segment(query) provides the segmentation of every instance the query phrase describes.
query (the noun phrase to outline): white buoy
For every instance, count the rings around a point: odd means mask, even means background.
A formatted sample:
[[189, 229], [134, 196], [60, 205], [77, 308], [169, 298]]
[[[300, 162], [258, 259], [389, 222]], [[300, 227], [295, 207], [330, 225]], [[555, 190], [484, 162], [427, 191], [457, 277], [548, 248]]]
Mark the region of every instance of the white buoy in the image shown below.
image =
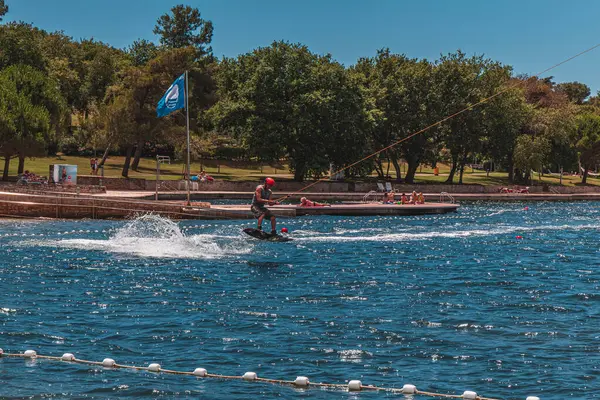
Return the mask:
[[114, 367], [115, 363], [115, 360], [110, 358], [105, 358], [102, 362], [103, 367], [107, 368], [111, 368]]
[[295, 379], [294, 384], [297, 386], [308, 386], [309, 384], [309, 380], [307, 377], [301, 376], [299, 376]]
[[71, 353], [66, 353], [60, 358], [64, 361], [73, 361], [75, 358], [73, 354]]
[[205, 377], [207, 374], [207, 370], [203, 368], [196, 368], [193, 372], [194, 375], [196, 376]]
[[351, 391], [360, 391], [362, 387], [362, 382], [359, 380], [351, 380], [348, 385], [348, 390]]
[[36, 351], [32, 350], [28, 350], [24, 352], [24, 356], [28, 358], [35, 358], [37, 355]]
[[472, 391], [465, 391], [462, 396], [464, 400], [465, 399], [472, 400], [476, 400], [478, 396], [477, 397], [477, 393]]
[[156, 363], [152, 363], [147, 367], [148, 371], [155, 372], [160, 372], [161, 367], [160, 364]]
[[247, 372], [243, 375], [243, 379], [248, 381], [252, 381], [257, 379], [257, 374], [254, 372]]
[[409, 384], [404, 384], [402, 388], [402, 393], [405, 394], [415, 394], [417, 390], [415, 385]]
[[536, 396], [529, 396], [525, 399], [528, 400], [540, 400], [540, 398]]

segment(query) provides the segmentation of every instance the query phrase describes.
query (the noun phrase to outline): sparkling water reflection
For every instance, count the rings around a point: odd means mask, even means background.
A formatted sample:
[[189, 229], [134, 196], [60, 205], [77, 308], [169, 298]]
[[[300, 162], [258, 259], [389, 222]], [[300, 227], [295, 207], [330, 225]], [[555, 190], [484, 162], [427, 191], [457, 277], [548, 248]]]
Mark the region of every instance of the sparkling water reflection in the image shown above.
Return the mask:
[[[527, 212], [520, 203], [474, 203], [463, 205], [459, 213], [440, 216], [390, 217], [308, 217], [281, 221], [295, 240], [288, 243], [264, 243], [243, 236], [241, 230], [249, 221], [187, 221], [177, 223], [149, 215], [132, 221], [0, 221], [0, 347], [13, 353], [35, 348], [40, 354], [59, 355], [70, 351], [80, 359], [101, 360], [108, 356], [122, 363], [143, 365], [158, 361], [164, 368], [188, 370], [204, 366], [209, 372], [237, 375], [253, 370], [263, 377], [292, 380], [302, 374], [313, 380], [340, 384], [354, 378], [377, 386], [398, 387], [410, 382], [422, 390], [456, 394], [470, 389], [488, 397], [521, 398], [534, 394], [544, 399], [595, 398], [600, 360], [598, 266], [598, 237], [600, 209], [596, 203], [529, 203]], [[285, 387], [125, 371], [40, 360], [4, 359], [0, 359], [0, 397], [173, 398], [199, 397], [224, 399], [286, 397], [330, 398], [342, 395], [315, 389], [300, 391]], [[351, 397], [378, 398], [387, 395], [364, 392]]]

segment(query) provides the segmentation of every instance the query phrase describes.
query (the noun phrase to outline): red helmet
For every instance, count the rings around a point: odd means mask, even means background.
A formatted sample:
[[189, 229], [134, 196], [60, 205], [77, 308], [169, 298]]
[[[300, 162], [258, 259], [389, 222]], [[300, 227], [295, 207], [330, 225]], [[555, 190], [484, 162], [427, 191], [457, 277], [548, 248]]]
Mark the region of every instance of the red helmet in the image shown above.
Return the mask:
[[281, 227], [281, 232], [284, 233], [288, 233], [288, 228], [284, 227], [282, 229]]
[[265, 179], [265, 184], [272, 186], [276, 185], [275, 184], [275, 180], [269, 177]]

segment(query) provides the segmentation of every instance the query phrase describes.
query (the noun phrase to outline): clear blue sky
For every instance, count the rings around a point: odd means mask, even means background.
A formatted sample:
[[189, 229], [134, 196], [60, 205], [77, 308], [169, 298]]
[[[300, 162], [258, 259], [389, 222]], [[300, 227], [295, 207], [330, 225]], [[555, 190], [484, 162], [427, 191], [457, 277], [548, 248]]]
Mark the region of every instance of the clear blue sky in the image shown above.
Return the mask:
[[[22, 20], [49, 31], [61, 30], [76, 39], [92, 37], [122, 49], [139, 38], [157, 41], [152, 31], [158, 17], [170, 10], [171, 6], [183, 3], [200, 9], [203, 18], [212, 20], [215, 28], [212, 47], [216, 56], [234, 56], [281, 39], [306, 44], [314, 53], [329, 53], [342, 64], [351, 65], [361, 56], [373, 56], [378, 48], [388, 47], [394, 52], [403, 53], [410, 57], [435, 60], [439, 55], [460, 49], [469, 54], [478, 53], [513, 66], [516, 73], [535, 74], [571, 56], [600, 42], [600, 1], [592, 0], [439, 0], [186, 0], [5, 0], [10, 9], [4, 20]], [[593, 95], [600, 89], [600, 48], [549, 72], [557, 82], [580, 81], [591, 87]]]

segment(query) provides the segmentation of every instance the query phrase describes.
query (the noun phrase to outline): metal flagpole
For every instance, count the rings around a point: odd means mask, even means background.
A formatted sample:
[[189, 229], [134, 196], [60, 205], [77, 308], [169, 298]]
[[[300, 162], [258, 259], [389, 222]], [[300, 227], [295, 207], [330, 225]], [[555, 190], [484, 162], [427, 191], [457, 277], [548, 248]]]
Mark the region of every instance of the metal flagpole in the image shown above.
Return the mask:
[[188, 72], [186, 69], [185, 74], [185, 84], [186, 86], [185, 91], [186, 113], [187, 140], [187, 206], [191, 206], [190, 195], [191, 178], [190, 159], [190, 144], [189, 121], [189, 102], [188, 79]]

